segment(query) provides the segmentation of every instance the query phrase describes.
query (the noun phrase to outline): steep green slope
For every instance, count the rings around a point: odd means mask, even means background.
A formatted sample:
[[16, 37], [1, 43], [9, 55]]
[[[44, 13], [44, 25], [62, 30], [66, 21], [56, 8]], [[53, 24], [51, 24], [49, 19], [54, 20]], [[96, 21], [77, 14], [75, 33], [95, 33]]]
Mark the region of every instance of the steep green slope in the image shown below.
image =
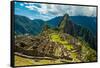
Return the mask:
[[36, 35], [39, 34], [41, 32], [43, 27], [45, 23], [44, 21], [39, 19], [31, 20], [28, 18], [23, 16], [15, 15], [14, 18], [15, 16], [15, 21], [14, 22], [15, 26], [15, 30], [16, 34], [27, 34], [25, 33], [30, 34]]

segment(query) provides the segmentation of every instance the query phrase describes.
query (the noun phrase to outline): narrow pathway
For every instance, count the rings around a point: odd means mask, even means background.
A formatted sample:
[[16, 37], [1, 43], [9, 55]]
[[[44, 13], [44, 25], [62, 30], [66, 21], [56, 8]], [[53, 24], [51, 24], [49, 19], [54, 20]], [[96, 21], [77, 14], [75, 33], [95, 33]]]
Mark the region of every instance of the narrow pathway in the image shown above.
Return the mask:
[[21, 53], [15, 52], [15, 56], [16, 55], [26, 58], [31, 59], [39, 59], [52, 60], [56, 58], [46, 57], [41, 57], [29, 56]]

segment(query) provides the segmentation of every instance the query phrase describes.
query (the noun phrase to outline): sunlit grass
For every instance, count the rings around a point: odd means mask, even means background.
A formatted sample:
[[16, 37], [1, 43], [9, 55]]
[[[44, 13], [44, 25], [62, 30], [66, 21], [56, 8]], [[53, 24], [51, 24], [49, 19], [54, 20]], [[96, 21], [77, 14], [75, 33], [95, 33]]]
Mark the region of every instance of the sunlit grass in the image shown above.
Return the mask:
[[15, 55], [15, 66], [23, 66], [36, 65], [41, 65], [50, 64], [54, 64], [65, 63], [63, 62], [62, 61], [70, 62], [68, 60], [62, 59], [49, 60], [41, 59], [31, 59], [25, 58], [18, 56]]
[[59, 34], [55, 33], [51, 33], [53, 34], [50, 34], [50, 37], [52, 41], [57, 42], [63, 44], [68, 44], [68, 42], [64, 40], [63, 41]]
[[49, 35], [51, 36], [50, 37], [52, 41], [57, 42], [63, 45], [64, 45], [64, 47], [68, 50], [74, 49], [72, 48], [74, 47], [70, 44], [68, 44], [67, 40], [62, 40], [62, 39], [59, 34], [53, 33]]
[[60, 36], [59, 35], [59, 34], [52, 33], [51, 35], [50, 33], [50, 37], [52, 41], [56, 42], [60, 42], [61, 40]]
[[19, 56], [15, 56], [15, 66], [22, 66], [29, 65], [33, 65], [33, 61], [30, 59], [24, 58]]
[[74, 48], [71, 44], [69, 45], [65, 45], [66, 49], [68, 50], [72, 50]]

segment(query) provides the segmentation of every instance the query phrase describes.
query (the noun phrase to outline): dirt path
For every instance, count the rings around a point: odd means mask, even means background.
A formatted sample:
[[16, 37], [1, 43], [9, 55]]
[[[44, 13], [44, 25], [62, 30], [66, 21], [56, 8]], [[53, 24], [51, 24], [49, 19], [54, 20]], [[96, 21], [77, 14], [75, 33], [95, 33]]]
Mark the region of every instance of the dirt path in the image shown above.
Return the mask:
[[52, 60], [56, 58], [46, 57], [41, 57], [29, 56], [21, 53], [15, 52], [15, 56], [16, 55], [26, 58], [31, 59], [41, 59], [41, 60], [43, 59], [48, 60]]

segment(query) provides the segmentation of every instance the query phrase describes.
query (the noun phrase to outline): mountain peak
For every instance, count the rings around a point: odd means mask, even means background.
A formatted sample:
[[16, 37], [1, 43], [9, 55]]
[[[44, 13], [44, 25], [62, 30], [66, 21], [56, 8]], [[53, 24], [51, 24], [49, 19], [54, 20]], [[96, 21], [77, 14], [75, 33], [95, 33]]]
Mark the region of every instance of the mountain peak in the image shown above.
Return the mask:
[[70, 18], [68, 17], [70, 16], [66, 13], [65, 15], [64, 13], [64, 17]]
[[68, 14], [64, 14], [63, 18], [59, 25], [60, 32], [64, 32], [64, 28], [67, 22], [69, 22], [69, 15]]

